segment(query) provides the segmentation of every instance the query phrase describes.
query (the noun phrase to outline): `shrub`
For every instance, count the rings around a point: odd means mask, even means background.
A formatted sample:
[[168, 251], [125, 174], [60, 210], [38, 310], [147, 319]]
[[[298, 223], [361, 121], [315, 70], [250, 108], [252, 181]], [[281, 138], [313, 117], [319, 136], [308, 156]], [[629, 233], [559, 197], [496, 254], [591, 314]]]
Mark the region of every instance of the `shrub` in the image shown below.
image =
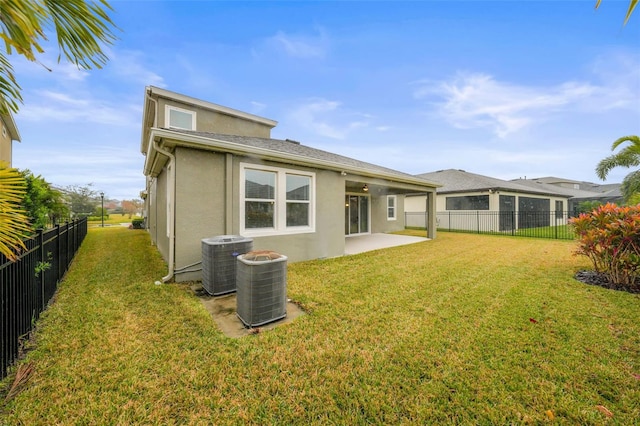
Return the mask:
[[603, 274], [613, 283], [630, 287], [640, 286], [640, 205], [634, 206], [621, 207], [608, 203], [588, 213], [582, 213], [579, 217], [571, 219], [570, 222], [579, 238], [579, 246], [575, 253], [587, 256], [593, 264], [595, 271]]
[[144, 219], [133, 219], [132, 222], [132, 228], [135, 229], [144, 229]]

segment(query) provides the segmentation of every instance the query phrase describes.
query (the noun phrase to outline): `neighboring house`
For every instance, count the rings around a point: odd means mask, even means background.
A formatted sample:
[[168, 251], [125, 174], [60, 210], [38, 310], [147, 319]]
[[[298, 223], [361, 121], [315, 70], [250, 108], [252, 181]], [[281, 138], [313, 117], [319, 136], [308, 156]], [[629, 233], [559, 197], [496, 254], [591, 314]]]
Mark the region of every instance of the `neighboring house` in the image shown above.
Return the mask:
[[[513, 182], [467, 172], [463, 170], [450, 169], [416, 175], [421, 178], [442, 184], [437, 191], [436, 209], [438, 217], [438, 227], [466, 230], [509, 231], [517, 229], [566, 224], [568, 203], [568, 196], [547, 188], [534, 188]], [[405, 211], [417, 213], [418, 218], [425, 210], [425, 197], [421, 195], [406, 196]], [[477, 220], [469, 220], [472, 214], [476, 214]], [[482, 218], [483, 223], [480, 223], [481, 212], [487, 212]]]
[[578, 214], [578, 205], [583, 202], [588, 201], [596, 201], [605, 204], [609, 202], [619, 204], [623, 202], [623, 197], [621, 191], [621, 184], [598, 184], [590, 182], [572, 180], [563, 178], [551, 177], [542, 177], [544, 178], [524, 179], [515, 179], [510, 181], [533, 188], [554, 191], [569, 196], [568, 210], [573, 215]]
[[20, 141], [20, 136], [15, 122], [11, 113], [7, 113], [5, 114], [0, 114], [1, 127], [0, 140], [0, 161], [11, 167], [12, 165], [12, 145], [13, 141]]
[[[405, 194], [420, 193], [429, 196], [429, 211], [435, 212], [435, 196], [436, 184], [415, 176], [312, 148], [291, 140], [272, 139], [269, 134], [277, 122], [155, 87], [147, 87], [145, 93], [141, 150], [145, 156], [144, 173], [148, 180], [144, 191], [146, 224], [153, 242], [169, 265], [169, 273], [163, 280], [168, 280], [175, 276], [176, 281], [201, 279], [201, 273], [192, 266], [201, 261], [201, 239], [221, 235], [240, 235], [254, 239], [254, 249], [269, 249], [285, 254], [292, 262], [304, 260], [340, 256], [344, 254], [346, 236], [402, 230], [405, 226]], [[435, 214], [428, 229], [428, 237], [435, 238]]]

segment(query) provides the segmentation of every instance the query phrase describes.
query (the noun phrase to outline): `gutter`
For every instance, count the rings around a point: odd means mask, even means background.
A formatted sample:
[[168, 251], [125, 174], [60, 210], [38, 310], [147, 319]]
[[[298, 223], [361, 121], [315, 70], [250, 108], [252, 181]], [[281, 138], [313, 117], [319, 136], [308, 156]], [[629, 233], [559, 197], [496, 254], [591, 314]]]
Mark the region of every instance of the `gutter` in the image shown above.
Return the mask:
[[175, 251], [175, 214], [176, 208], [175, 203], [176, 183], [175, 156], [170, 152], [160, 147], [157, 141], [153, 140], [153, 147], [156, 151], [161, 153], [169, 158], [169, 164], [170, 172], [167, 177], [169, 181], [169, 191], [167, 201], [170, 205], [169, 214], [170, 217], [167, 217], [167, 226], [169, 241], [169, 255], [168, 266], [169, 270], [167, 275], [161, 279], [163, 283], [165, 283], [172, 279], [174, 275]]

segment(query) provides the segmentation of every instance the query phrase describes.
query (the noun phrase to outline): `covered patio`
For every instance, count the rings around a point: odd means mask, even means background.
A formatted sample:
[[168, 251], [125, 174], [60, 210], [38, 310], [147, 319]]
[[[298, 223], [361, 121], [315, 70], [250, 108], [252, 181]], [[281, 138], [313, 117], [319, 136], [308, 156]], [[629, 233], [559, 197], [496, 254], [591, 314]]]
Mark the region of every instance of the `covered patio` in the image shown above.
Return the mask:
[[378, 233], [377, 233], [363, 235], [351, 236], [345, 238], [345, 255], [350, 255], [381, 249], [405, 245], [417, 243], [430, 240], [429, 238], [425, 237], [408, 236], [402, 235]]

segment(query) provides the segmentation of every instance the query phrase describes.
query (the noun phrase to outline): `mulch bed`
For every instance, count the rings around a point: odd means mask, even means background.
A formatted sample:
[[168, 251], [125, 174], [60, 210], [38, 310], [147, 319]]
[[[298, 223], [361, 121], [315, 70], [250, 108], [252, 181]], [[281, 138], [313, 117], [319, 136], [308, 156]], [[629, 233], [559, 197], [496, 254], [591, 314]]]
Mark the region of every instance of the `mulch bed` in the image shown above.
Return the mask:
[[610, 281], [606, 275], [594, 271], [582, 270], [575, 274], [575, 279], [586, 284], [600, 286], [609, 289], [621, 291], [625, 291], [631, 293], [640, 294], [640, 278], [635, 279], [635, 285], [631, 286], [627, 286]]

